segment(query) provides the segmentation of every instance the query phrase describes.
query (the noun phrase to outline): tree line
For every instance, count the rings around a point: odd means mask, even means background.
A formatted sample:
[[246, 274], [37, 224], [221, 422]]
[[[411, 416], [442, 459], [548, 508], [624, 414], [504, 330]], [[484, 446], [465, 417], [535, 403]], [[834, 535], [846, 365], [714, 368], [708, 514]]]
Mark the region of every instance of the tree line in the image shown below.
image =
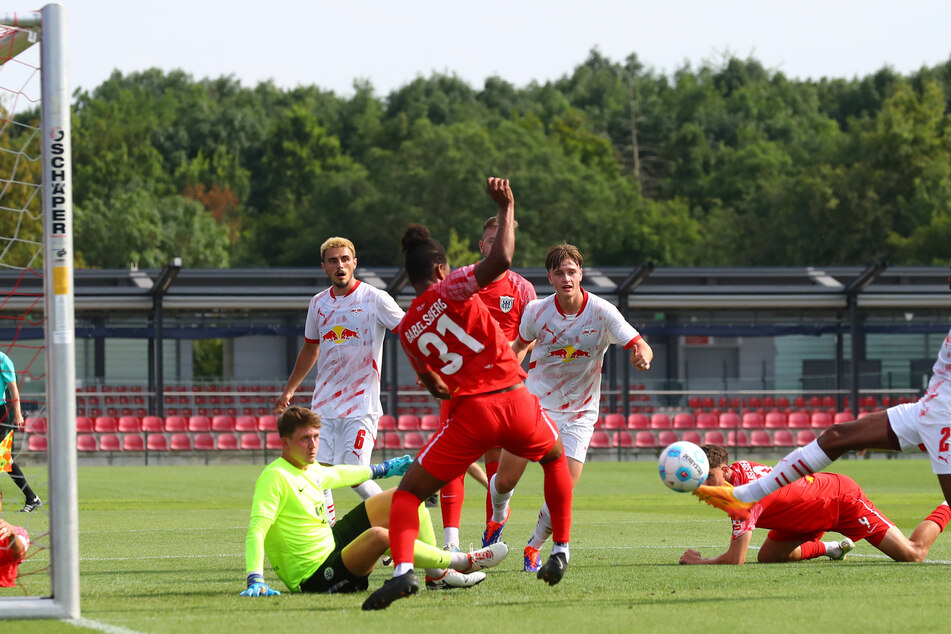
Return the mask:
[[621, 63], [592, 50], [585, 61], [558, 80], [518, 87], [492, 76], [478, 89], [449, 74], [420, 77], [382, 97], [368, 81], [355, 81], [352, 95], [344, 96], [309, 85], [284, 90], [266, 82], [248, 88], [232, 77], [196, 80], [183, 71], [116, 72], [100, 86], [74, 95], [73, 136], [75, 246], [83, 267], [157, 267], [180, 255], [187, 267], [316, 266], [320, 241], [333, 234], [353, 238], [362, 264], [399, 265], [399, 237], [408, 222], [423, 222], [449, 248], [453, 265], [474, 261], [482, 221], [495, 211], [483, 190], [486, 175], [501, 175], [512, 179], [518, 221], [516, 266], [541, 266], [546, 247], [565, 239], [580, 246], [590, 264], [632, 266], [649, 259], [662, 266], [863, 264], [880, 257], [897, 264], [946, 264], [951, 235], [951, 61], [904, 76], [886, 68], [866, 77], [796, 81], [751, 59], [731, 58], [661, 74], [643, 65], [634, 53]]

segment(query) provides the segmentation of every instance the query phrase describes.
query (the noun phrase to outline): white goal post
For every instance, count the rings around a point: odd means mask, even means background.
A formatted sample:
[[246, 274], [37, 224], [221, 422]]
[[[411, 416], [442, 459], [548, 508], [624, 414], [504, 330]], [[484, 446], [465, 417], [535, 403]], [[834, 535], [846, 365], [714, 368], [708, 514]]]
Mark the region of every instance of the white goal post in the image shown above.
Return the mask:
[[70, 124], [70, 96], [67, 88], [66, 57], [66, 10], [61, 4], [48, 4], [38, 11], [22, 13], [0, 13], [0, 24], [21, 30], [7, 38], [7, 47], [2, 52], [6, 59], [30, 46], [38, 33], [40, 43], [42, 180], [43, 259], [46, 374], [46, 412], [49, 442], [48, 450], [51, 596], [0, 597], [0, 619], [31, 618], [80, 618], [77, 484], [73, 275], [73, 250]]

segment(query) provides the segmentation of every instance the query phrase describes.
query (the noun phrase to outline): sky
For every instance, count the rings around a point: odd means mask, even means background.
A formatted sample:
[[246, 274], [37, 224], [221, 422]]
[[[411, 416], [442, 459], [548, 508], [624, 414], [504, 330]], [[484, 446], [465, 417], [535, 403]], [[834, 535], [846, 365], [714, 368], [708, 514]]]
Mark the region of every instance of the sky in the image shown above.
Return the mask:
[[[610, 59], [621, 62], [633, 51], [644, 65], [659, 73], [671, 73], [686, 63], [716, 62], [728, 54], [744, 58], [752, 56], [768, 68], [796, 78], [867, 76], [887, 65], [902, 74], [951, 59], [951, 3], [934, 0], [796, 0], [650, 0], [485, 0], [479, 3], [462, 0], [367, 0], [252, 2], [248, 0], [62, 0], [69, 17], [70, 88], [94, 89], [116, 69], [126, 73], [152, 68], [183, 69], [196, 79], [232, 75], [248, 87], [269, 79], [282, 88], [311, 85], [351, 95], [354, 79], [368, 79], [380, 96], [432, 72], [453, 73], [478, 90], [488, 76], [499, 76], [517, 86], [556, 79], [572, 72], [595, 46]], [[17, 9], [17, 3], [8, 3], [5, 10]]]

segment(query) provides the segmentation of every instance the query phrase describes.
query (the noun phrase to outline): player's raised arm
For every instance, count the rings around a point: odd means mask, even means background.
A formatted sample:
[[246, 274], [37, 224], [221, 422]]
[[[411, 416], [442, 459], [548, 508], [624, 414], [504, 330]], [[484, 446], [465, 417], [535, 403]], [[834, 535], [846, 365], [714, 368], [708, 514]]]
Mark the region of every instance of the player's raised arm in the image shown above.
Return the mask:
[[498, 216], [499, 220], [496, 237], [488, 254], [474, 268], [474, 276], [480, 287], [485, 287], [511, 267], [515, 244], [514, 233], [514, 197], [508, 179], [490, 177], [487, 181], [487, 191], [499, 208]]

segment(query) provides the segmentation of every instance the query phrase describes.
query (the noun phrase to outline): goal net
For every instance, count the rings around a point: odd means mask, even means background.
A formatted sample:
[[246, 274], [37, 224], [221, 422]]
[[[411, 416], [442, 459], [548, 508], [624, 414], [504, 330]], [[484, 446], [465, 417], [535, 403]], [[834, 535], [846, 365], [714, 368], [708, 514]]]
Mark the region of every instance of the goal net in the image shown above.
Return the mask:
[[[15, 366], [16, 387], [5, 389], [6, 417], [0, 421], [0, 443], [13, 432], [9, 456], [0, 445], [0, 463], [13, 472], [0, 475], [0, 491], [3, 497], [0, 518], [27, 531], [30, 544], [12, 587], [0, 587], [0, 620], [20, 618], [79, 618], [79, 595], [76, 474], [75, 394], [70, 139], [70, 114], [65, 65], [65, 8], [53, 3], [36, 12], [0, 14], [0, 349]], [[24, 496], [32, 490], [43, 504], [29, 513], [15, 512], [31, 501]], [[24, 424], [15, 419], [13, 397], [19, 398]]]

